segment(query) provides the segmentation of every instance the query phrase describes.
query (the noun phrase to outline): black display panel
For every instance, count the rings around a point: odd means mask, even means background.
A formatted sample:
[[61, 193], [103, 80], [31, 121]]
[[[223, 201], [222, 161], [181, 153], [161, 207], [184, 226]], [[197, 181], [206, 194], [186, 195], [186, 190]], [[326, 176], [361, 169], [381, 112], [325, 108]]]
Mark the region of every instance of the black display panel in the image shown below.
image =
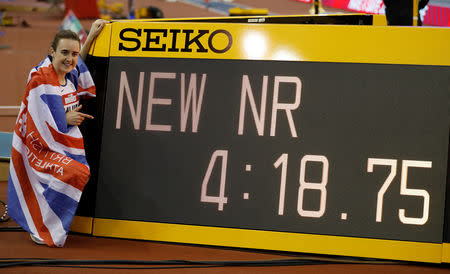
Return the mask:
[[448, 67], [380, 64], [230, 60], [212, 60], [112, 57], [109, 63], [95, 218], [103, 218], [275, 231], [388, 239], [438, 243], [442, 242], [449, 138], [448, 109], [450, 80]]

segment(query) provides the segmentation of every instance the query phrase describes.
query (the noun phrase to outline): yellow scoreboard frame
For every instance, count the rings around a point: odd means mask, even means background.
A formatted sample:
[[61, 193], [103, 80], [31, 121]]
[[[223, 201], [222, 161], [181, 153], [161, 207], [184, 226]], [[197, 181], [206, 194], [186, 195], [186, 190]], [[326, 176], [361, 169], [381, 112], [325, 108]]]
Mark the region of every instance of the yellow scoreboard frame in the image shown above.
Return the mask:
[[[230, 60], [300, 62], [367, 64], [394, 64], [418, 66], [450, 66], [450, 28], [432, 28], [364, 26], [235, 23], [231, 24], [225, 23], [132, 21], [117, 21], [106, 25], [89, 52], [90, 57], [107, 59], [113, 57], [136, 58], [154, 58], [210, 60]], [[132, 220], [99, 217], [96, 213], [94, 216], [76, 216], [71, 230], [98, 236], [173, 242], [219, 246], [325, 254], [439, 263], [450, 262], [450, 243], [359, 237], [278, 231], [259, 229], [235, 228], [214, 226]], [[100, 185], [97, 189], [97, 197], [103, 194]], [[327, 81], [326, 76], [320, 76], [323, 81]], [[440, 183], [445, 188], [446, 181]]]

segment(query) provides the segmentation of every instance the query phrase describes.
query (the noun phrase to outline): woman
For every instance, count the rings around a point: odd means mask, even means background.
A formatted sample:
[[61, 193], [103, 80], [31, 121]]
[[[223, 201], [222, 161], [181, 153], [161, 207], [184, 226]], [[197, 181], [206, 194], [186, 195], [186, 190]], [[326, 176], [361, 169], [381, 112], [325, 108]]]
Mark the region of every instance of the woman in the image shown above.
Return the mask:
[[78, 35], [71, 31], [64, 30], [57, 33], [51, 45], [50, 55], [30, 72], [25, 93], [14, 130], [8, 186], [8, 213], [15, 222], [29, 232], [33, 241], [40, 244], [62, 247], [66, 240], [82, 191], [90, 176], [89, 166], [86, 161], [82, 136], [78, 127], [85, 118], [93, 119], [93, 117], [80, 111], [82, 107], [79, 103], [79, 96], [95, 96], [95, 88], [92, 78], [82, 60], [86, 56], [92, 42], [98, 35], [107, 21], [98, 19], [92, 25], [86, 41], [82, 48]]

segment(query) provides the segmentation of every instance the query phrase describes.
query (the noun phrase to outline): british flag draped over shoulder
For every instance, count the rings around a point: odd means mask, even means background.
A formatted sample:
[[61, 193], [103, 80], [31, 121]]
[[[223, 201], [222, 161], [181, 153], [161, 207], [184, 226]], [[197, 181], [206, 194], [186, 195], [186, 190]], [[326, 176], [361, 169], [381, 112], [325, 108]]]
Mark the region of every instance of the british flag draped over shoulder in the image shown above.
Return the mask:
[[[78, 127], [67, 125], [62, 98], [60, 93], [58, 78], [48, 57], [30, 71], [26, 89], [14, 130], [11, 157], [7, 196], [8, 196], [8, 213], [13, 220], [23, 228], [44, 241], [47, 245], [60, 247], [64, 244], [84, 187], [90, 176], [89, 166], [86, 160], [82, 135]], [[95, 87], [91, 75], [80, 57], [76, 67], [67, 75], [76, 87], [78, 96], [95, 96]]]

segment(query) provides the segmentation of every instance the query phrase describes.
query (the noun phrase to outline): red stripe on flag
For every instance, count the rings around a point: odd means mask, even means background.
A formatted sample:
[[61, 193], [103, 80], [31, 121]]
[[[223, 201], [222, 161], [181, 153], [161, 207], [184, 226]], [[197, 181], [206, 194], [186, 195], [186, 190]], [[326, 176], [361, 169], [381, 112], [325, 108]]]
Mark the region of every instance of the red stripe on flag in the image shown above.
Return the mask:
[[[24, 108], [19, 114], [15, 124], [14, 131], [18, 137], [20, 137], [23, 141], [24, 139], [22, 135], [22, 131], [20, 130], [26, 130], [22, 128], [24, 124], [25, 123], [27, 123], [23, 120], [27, 115], [27, 111], [26, 113], [27, 108]], [[22, 122], [21, 120], [22, 118]]]
[[[88, 167], [64, 155], [51, 150], [38, 131], [31, 117], [27, 118], [27, 134], [24, 143], [29, 149], [27, 157], [30, 166], [37, 171], [54, 176], [56, 178], [82, 191], [86, 183], [90, 176], [90, 172]], [[65, 135], [67, 137], [74, 138], [69, 136]]]
[[91, 96], [95, 96], [96, 94], [96, 90], [95, 86], [92, 86], [88, 88], [84, 88], [80, 86], [78, 91], [79, 93], [82, 92], [86, 92], [90, 93]]
[[47, 121], [46, 124], [52, 135], [55, 141], [65, 146], [74, 148], [79, 149], [84, 149], [84, 146], [83, 139], [70, 136], [66, 134], [63, 134], [54, 129]]
[[448, 8], [444, 9], [448, 12], [445, 13], [447, 14], [446, 19], [444, 25], [445, 26], [447, 27], [450, 26], [450, 8]]
[[442, 8], [442, 26], [446, 26], [447, 22], [447, 10], [446, 8]]
[[39, 235], [44, 241], [48, 245], [55, 246], [48, 229], [43, 222], [43, 220], [39, 205], [30, 182], [28, 176], [21, 154], [13, 147], [11, 157], [13, 165], [15, 171], [27, 206]]
[[437, 25], [440, 26], [442, 25], [442, 9], [440, 8], [436, 8], [437, 14]]
[[430, 24], [428, 22], [429, 10], [428, 8], [424, 15], [422, 22], [422, 23], [426, 25], [426, 24]]
[[54, 86], [59, 86], [59, 84], [57, 76], [55, 71], [54, 70], [52, 65], [50, 63], [50, 66], [46, 67], [40, 67], [38, 71], [32, 73], [32, 76], [30, 82], [29, 82], [27, 87], [27, 91], [31, 90], [42, 84], [48, 84]]
[[432, 12], [433, 17], [432, 17], [433, 19], [431, 23], [433, 25], [437, 25], [437, 8], [435, 6], [431, 6], [433, 7]]

